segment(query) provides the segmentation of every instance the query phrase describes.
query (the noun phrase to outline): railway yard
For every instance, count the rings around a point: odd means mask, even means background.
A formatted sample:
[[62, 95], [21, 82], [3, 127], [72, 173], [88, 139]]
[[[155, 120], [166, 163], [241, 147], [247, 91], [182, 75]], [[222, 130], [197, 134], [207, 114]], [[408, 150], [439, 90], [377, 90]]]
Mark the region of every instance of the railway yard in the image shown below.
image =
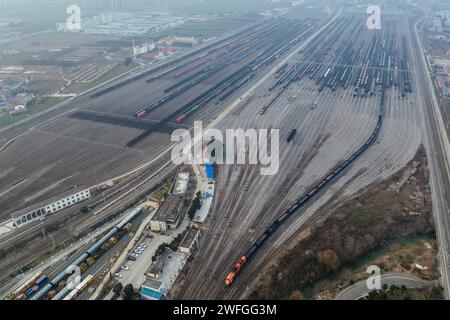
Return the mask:
[[[64, 269], [74, 261], [78, 265], [96, 251], [98, 243], [122, 232], [127, 223], [141, 224], [148, 209], [129, 211], [173, 178], [178, 168], [170, 161], [171, 133], [178, 128], [191, 129], [195, 119], [219, 129], [280, 129], [279, 172], [271, 176], [260, 175], [261, 165], [217, 164], [214, 196], [208, 217], [200, 227], [202, 233], [199, 248], [176, 282], [170, 297], [177, 299], [240, 299], [248, 293], [261, 270], [270, 262], [302, 231], [326, 215], [330, 208], [335, 208], [371, 185], [393, 175], [411, 161], [422, 144], [427, 151], [433, 207], [440, 257], [441, 284], [448, 299], [450, 287], [448, 262], [450, 255], [449, 187], [448, 160], [433, 99], [433, 94], [417, 31], [422, 19], [412, 10], [407, 13], [390, 7], [383, 13], [383, 29], [369, 30], [366, 24], [367, 15], [362, 11], [337, 8], [331, 16], [316, 8], [291, 11], [283, 17], [268, 18], [230, 33], [215, 41], [96, 89], [85, 95], [72, 99], [41, 115], [0, 132], [0, 225], [6, 225], [17, 212], [31, 210], [80, 186], [92, 192], [89, 200], [0, 234], [0, 278], [3, 295], [16, 284], [11, 275], [21, 273], [34, 274], [36, 261], [45, 266], [42, 255], [79, 243], [70, 255], [49, 266], [45, 274], [52, 280], [33, 299], [42, 298], [65, 277]], [[127, 234], [88, 272], [98, 279], [113, 257], [125, 249], [132, 236]], [[87, 70], [73, 76], [87, 79], [91, 73]], [[88, 241], [96, 235], [98, 242]]]
[[[287, 90], [261, 117], [256, 106], [253, 110], [249, 107], [225, 125], [240, 127], [274, 127], [287, 128], [279, 140], [285, 141], [291, 129], [296, 128], [300, 133], [296, 143], [281, 150], [279, 174], [270, 178], [258, 176], [256, 168], [237, 166], [222, 166], [218, 180], [218, 196], [214, 212], [220, 212], [210, 222], [205, 244], [185, 278], [186, 283], [182, 286], [176, 298], [239, 298], [250, 288], [252, 281], [265, 264], [272, 260], [291, 237], [320, 217], [327, 205], [337, 205], [363, 188], [394, 173], [410, 159], [421, 143], [431, 143], [424, 140], [422, 129], [425, 122], [419, 101], [423, 96], [416, 91], [419, 63], [411, 53], [415, 47], [414, 34], [406, 18], [394, 13], [383, 21], [391, 26], [377, 35], [362, 27], [363, 22], [352, 24], [348, 17], [342, 17], [314, 42], [303, 50], [298, 64], [301, 81], [285, 85]], [[345, 41], [339, 41], [339, 35], [360, 43], [352, 46], [355, 51], [345, 54]], [[344, 158], [354, 162], [341, 177], [338, 172], [346, 163]], [[442, 203], [447, 204], [448, 193], [441, 189]], [[443, 260], [449, 259], [444, 239]], [[445, 207], [438, 209], [445, 217], [448, 213]], [[266, 93], [272, 84], [268, 83], [261, 91]], [[218, 283], [232, 283], [229, 289]], [[359, 154], [367, 143], [371, 146]], [[353, 59], [353, 63], [346, 62], [344, 58]], [[448, 271], [444, 262], [441, 270]], [[444, 288], [447, 276], [443, 274]], [[449, 224], [441, 223], [442, 227], [447, 228]], [[342, 79], [336, 86], [335, 79]], [[222, 267], [229, 264], [228, 271]], [[440, 168], [447, 169], [444, 163]]]
[[[143, 77], [106, 94], [101, 93], [101, 98], [83, 97], [64, 107], [65, 115], [57, 117], [38, 126], [33, 126], [31, 132], [20, 138], [21, 144], [14, 143], [2, 152], [2, 205], [7, 209], [26, 205], [23, 201], [35, 190], [41, 190], [50, 184], [58, 184], [58, 190], [50, 190], [43, 196], [47, 197], [71, 188], [75, 185], [90, 185], [127, 171], [128, 168], [147, 162], [158, 156], [170, 142], [170, 132], [178, 126], [185, 127], [179, 118], [184, 117], [195, 108], [206, 103], [205, 98], [211, 100], [229, 85], [239, 85], [244, 79], [245, 70], [239, 69], [256, 67], [273, 54], [274, 39], [280, 38], [276, 44], [292, 46], [291, 41], [300, 41], [297, 37], [305, 37], [312, 28], [312, 20], [297, 21], [294, 27], [301, 28], [298, 32], [287, 34], [274, 32], [261, 39], [257, 37], [271, 25], [267, 23], [256, 27], [258, 31], [250, 30], [240, 36], [240, 42], [223, 43], [208, 52], [197, 55], [191, 62], [195, 62], [201, 54], [213, 66], [205, 65], [181, 78], [173, 67], [161, 72], [157, 80], [147, 83], [148, 77]], [[195, 114], [201, 118], [208, 110], [208, 117], [213, 118], [226, 101], [218, 105], [212, 103]], [[16, 128], [3, 134], [5, 142], [23, 128]], [[18, 145], [28, 145], [26, 153], [18, 162], [14, 154], [23, 152]], [[142, 119], [134, 116], [144, 108], [152, 109]], [[179, 85], [176, 96], [172, 90], [169, 94], [163, 92], [172, 85]], [[251, 40], [258, 42], [258, 47], [251, 47]], [[199, 92], [206, 92], [205, 97], [199, 99]], [[21, 172], [20, 168], [26, 168], [27, 172]], [[62, 180], [72, 175], [70, 179]]]

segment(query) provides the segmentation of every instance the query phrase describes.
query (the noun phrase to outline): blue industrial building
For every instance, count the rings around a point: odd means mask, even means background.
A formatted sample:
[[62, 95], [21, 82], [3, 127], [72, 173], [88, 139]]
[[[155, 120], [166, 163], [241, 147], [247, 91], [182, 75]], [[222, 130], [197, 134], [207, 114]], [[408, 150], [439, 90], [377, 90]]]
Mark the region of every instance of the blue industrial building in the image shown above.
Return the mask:
[[212, 164], [208, 163], [206, 163], [206, 166], [205, 166], [207, 178], [209, 180], [214, 180], [214, 169]]

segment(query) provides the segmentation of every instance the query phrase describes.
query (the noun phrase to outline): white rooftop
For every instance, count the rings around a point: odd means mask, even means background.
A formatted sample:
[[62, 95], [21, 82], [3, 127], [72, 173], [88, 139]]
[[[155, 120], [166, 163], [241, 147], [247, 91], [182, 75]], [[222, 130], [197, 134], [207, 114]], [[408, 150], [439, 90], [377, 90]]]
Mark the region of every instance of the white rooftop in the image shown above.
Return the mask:
[[173, 194], [176, 195], [181, 195], [185, 193], [187, 189], [189, 180], [189, 173], [185, 172], [180, 172], [177, 177], [177, 180], [176, 180]]

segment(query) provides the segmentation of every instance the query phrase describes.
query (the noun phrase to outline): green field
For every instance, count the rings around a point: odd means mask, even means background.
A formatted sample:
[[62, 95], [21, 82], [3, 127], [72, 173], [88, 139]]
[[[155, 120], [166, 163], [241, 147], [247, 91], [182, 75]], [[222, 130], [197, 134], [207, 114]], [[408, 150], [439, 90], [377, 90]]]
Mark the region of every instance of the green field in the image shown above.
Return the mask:
[[28, 117], [28, 115], [26, 114], [20, 114], [16, 115], [12, 115], [0, 117], [0, 128], [5, 127], [12, 124], [24, 119]]
[[67, 98], [61, 97], [41, 97], [37, 99], [37, 100], [32, 106], [29, 110], [29, 113], [32, 115], [38, 113], [55, 105], [65, 100]]

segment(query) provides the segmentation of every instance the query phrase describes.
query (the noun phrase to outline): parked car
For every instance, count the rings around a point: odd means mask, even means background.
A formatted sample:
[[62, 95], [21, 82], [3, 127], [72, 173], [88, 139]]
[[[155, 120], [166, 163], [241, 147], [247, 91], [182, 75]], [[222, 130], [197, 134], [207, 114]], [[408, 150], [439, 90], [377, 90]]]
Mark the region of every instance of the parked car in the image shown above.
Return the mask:
[[129, 267], [126, 265], [122, 265], [121, 268], [123, 270], [129, 270]]
[[118, 278], [122, 278], [123, 276], [119, 273], [115, 273], [114, 276]]

